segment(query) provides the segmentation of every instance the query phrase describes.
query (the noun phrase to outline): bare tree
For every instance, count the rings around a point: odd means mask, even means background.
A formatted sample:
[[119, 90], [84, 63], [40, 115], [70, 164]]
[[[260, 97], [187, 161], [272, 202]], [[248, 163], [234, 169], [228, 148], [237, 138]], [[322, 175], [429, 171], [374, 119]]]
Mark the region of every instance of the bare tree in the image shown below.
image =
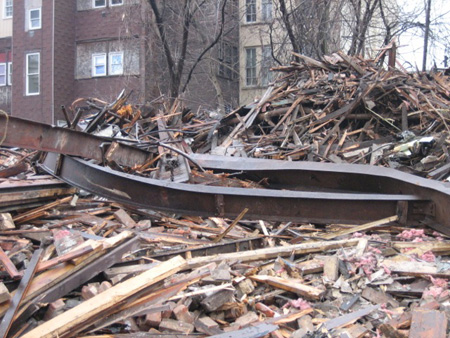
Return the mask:
[[[224, 35], [227, 22], [226, 9], [229, 0], [218, 0], [213, 2], [205, 0], [162, 1], [148, 0], [154, 20], [158, 41], [157, 45], [161, 47], [163, 57], [165, 61], [169, 83], [168, 90], [170, 97], [175, 98], [185, 92], [199, 64], [205, 61], [211, 60], [210, 53], [219, 43]], [[206, 19], [208, 13], [218, 16], [216, 21]], [[207, 39], [198, 34], [203, 31], [209, 34]]]

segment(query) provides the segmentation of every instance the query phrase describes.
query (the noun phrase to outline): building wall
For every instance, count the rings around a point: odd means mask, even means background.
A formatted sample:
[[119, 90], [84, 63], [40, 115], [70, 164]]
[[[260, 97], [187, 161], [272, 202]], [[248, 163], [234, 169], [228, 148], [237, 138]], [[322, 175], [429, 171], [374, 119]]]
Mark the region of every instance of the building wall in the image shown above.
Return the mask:
[[[256, 6], [256, 21], [252, 22], [247, 22], [246, 9], [246, 0], [239, 0], [240, 21], [239, 36], [239, 40], [240, 86], [239, 99], [240, 105], [248, 104], [261, 97], [267, 89], [267, 84], [264, 84], [262, 80], [263, 50], [264, 46], [270, 46], [270, 28], [269, 23], [272, 23], [272, 20], [268, 21], [263, 20], [262, 13], [262, 0], [255, 0]], [[248, 85], [246, 80], [247, 74], [246, 75], [247, 49], [255, 49], [256, 55], [256, 75], [257, 79], [255, 84]], [[276, 22], [273, 27], [274, 41], [278, 45], [278, 39], [280, 29]], [[272, 16], [275, 16], [274, 5], [272, 11]]]
[[[136, 103], [143, 103], [147, 100], [151, 100], [163, 93], [168, 84], [167, 72], [162, 65], [164, 60], [160, 49], [156, 48], [155, 39], [149, 43], [152, 17], [146, 0], [124, 0], [124, 5], [109, 7], [110, 0], [106, 0], [107, 6], [100, 8], [93, 8], [93, 0], [24, 0], [14, 2], [14, 17], [12, 21], [12, 30], [15, 36], [12, 43], [13, 73], [14, 86], [7, 88], [0, 88], [0, 109], [8, 109], [15, 116], [48, 123], [54, 123], [64, 118], [61, 109], [62, 104], [68, 108], [75, 99], [94, 97], [110, 102], [124, 89], [128, 92], [133, 91], [130, 101]], [[237, 105], [238, 87], [237, 78], [226, 75], [216, 62], [211, 63], [202, 61], [197, 68], [192, 81], [185, 94], [186, 106], [194, 110], [201, 108], [212, 110], [217, 108], [218, 85], [230, 109]], [[123, 52], [123, 73], [119, 75], [111, 74], [108, 69], [106, 76], [93, 75], [93, 54], [104, 53], [108, 56], [114, 52]], [[40, 53], [40, 91], [38, 95], [26, 95], [26, 57], [27, 53]], [[30, 28], [29, 11], [41, 7], [41, 28], [37, 29]], [[237, 45], [238, 24], [235, 30], [226, 29], [229, 33], [224, 38], [229, 45]], [[199, 52], [201, 36], [193, 34], [190, 38], [190, 48], [194, 54]], [[0, 59], [3, 49], [8, 51], [12, 39], [0, 39]], [[203, 20], [217, 26], [216, 20], [206, 15]], [[218, 48], [211, 50], [211, 58], [217, 58]]]
[[[12, 18], [5, 18], [5, 0], [0, 0], [0, 64], [5, 64], [7, 77], [9, 69], [8, 67], [8, 63], [12, 62], [11, 48], [12, 38]], [[7, 80], [5, 85], [0, 85], [0, 110], [10, 113], [11, 109], [11, 86]]]
[[75, 82], [74, 78], [75, 68], [75, 24], [76, 4], [72, 1], [54, 1], [55, 11], [54, 25], [55, 29], [54, 40], [54, 83], [53, 87], [54, 95], [53, 99], [54, 111], [54, 122], [64, 119], [61, 106], [69, 107], [74, 100], [76, 95], [75, 90]]
[[[124, 88], [127, 92], [134, 91], [131, 99], [137, 102], [141, 101], [145, 90], [141, 77], [142, 40], [141, 12], [140, 1], [134, 0], [124, 0], [124, 4], [120, 6], [93, 8], [91, 0], [77, 0], [75, 50], [76, 59], [74, 76], [75, 80], [75, 92], [78, 97], [96, 97], [108, 101], [113, 101]], [[92, 54], [106, 53], [108, 58], [110, 52], [123, 52], [123, 75], [109, 75], [98, 77], [92, 75]]]
[[[12, 98], [12, 115], [37, 121], [48, 123], [52, 123], [54, 114], [53, 99], [53, 55], [53, 0], [26, 0], [24, 1], [15, 1], [13, 27], [14, 36], [13, 41], [13, 75]], [[26, 53], [40, 53], [40, 75], [39, 79], [40, 91], [39, 95], [26, 95]], [[41, 29], [30, 30], [28, 24], [29, 9], [37, 8], [41, 6]]]
[[5, 0], [0, 0], [0, 38], [11, 37], [12, 35], [12, 26], [13, 18], [5, 18]]

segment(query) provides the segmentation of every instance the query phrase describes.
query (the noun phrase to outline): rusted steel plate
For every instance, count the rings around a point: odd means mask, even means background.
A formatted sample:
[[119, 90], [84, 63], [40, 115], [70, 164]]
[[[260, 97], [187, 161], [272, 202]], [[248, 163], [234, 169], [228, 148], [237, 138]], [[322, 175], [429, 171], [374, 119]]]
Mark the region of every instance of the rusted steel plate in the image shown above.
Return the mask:
[[13, 117], [6, 118], [4, 115], [0, 115], [0, 135], [7, 135], [2, 145], [53, 152], [63, 153], [69, 155], [78, 156], [96, 160], [101, 163], [105, 160], [113, 161], [121, 165], [131, 167], [137, 164], [142, 164], [151, 158], [151, 154], [147, 152], [134, 147], [123, 144], [115, 143], [103, 138], [77, 131]]

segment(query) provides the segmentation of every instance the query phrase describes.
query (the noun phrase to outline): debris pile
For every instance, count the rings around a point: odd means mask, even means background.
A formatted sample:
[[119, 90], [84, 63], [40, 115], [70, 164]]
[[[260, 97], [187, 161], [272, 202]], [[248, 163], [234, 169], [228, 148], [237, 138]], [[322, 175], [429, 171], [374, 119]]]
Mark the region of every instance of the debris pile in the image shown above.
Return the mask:
[[[39, 154], [2, 147], [0, 155], [0, 332], [2, 337], [211, 337], [421, 337], [424, 333], [437, 338], [448, 335], [447, 319], [450, 315], [450, 241], [449, 236], [426, 227], [441, 206], [433, 205], [434, 200], [403, 188], [367, 191], [363, 187], [354, 194], [360, 197], [394, 200], [394, 215], [363, 224], [290, 222], [245, 219], [246, 204], [237, 218], [185, 216], [138, 208], [80, 191], [42, 173], [32, 165]], [[313, 185], [289, 187], [289, 176], [284, 185], [274, 189], [263, 176], [253, 180], [240, 173], [205, 171], [197, 161], [194, 152], [242, 157], [372, 164], [397, 168], [439, 180], [447, 177], [450, 169], [447, 146], [450, 98], [448, 90], [449, 79], [439, 74], [409, 74], [393, 69], [386, 71], [375, 67], [376, 61], [352, 58], [340, 53], [319, 62], [298, 54], [299, 62], [276, 69], [283, 74], [258, 102], [219, 118], [186, 110], [178, 103], [158, 109], [148, 105], [139, 107], [126, 104], [130, 94], [121, 93], [116, 101], [109, 103], [96, 99], [79, 99], [65, 112], [68, 128], [82, 130], [99, 136], [103, 153], [92, 151], [91, 160], [121, 172], [169, 181], [238, 188], [272, 188], [280, 194], [298, 193], [307, 196]], [[344, 181], [335, 186], [312, 192], [318, 194], [351, 195]], [[132, 145], [148, 152], [134, 152], [123, 158], [117, 142]], [[224, 204], [223, 195], [217, 193], [213, 205], [219, 213]], [[65, 165], [58, 159], [55, 166], [56, 175]], [[419, 223], [410, 221], [410, 215], [423, 216]], [[434, 224], [431, 228], [448, 232], [442, 225]], [[140, 157], [141, 163], [130, 163], [132, 158]], [[161, 192], [161, 199], [172, 200], [168, 196]]]
[[[427, 330], [435, 337], [445, 337], [450, 306], [448, 283], [450, 276], [450, 241], [445, 235], [428, 230], [399, 226], [396, 216], [357, 226], [338, 224], [322, 225], [257, 221], [233, 220], [214, 217], [208, 218], [177, 216], [135, 208], [103, 199], [69, 191], [63, 196], [50, 202], [42, 200], [39, 207], [27, 206], [1, 213], [0, 221], [1, 301], [0, 312], [3, 318], [0, 328], [12, 337], [196, 337], [353, 337], [374, 336], [395, 337], [418, 336]], [[28, 180], [24, 182], [14, 177], [3, 178], [0, 185], [36, 181], [40, 176], [24, 173]]]
[[376, 60], [365, 60], [338, 53], [319, 61], [297, 54], [301, 62], [275, 69], [283, 74], [258, 102], [242, 108], [223, 118], [218, 126], [219, 134], [223, 131], [224, 138], [219, 140], [217, 147], [212, 146], [212, 153], [249, 157], [296, 160], [323, 161], [338, 163], [354, 163], [379, 165], [403, 169], [413, 173], [438, 179], [448, 174], [448, 168], [432, 173], [449, 162], [447, 150], [450, 115], [450, 78], [440, 73], [411, 74], [395, 69], [384, 70], [376, 66]]

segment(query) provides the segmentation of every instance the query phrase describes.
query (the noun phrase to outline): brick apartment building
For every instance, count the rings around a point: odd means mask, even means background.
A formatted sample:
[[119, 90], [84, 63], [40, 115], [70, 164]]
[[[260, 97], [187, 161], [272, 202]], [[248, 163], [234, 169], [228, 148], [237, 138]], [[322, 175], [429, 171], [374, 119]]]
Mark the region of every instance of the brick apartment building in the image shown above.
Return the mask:
[[[132, 90], [131, 100], [135, 103], [142, 103], [158, 96], [166, 86], [163, 66], [155, 60], [163, 60], [155, 47], [155, 41], [149, 42], [149, 26], [148, 22], [151, 18], [146, 0], [69, 0], [65, 1], [43, 0], [14, 0], [14, 9], [12, 0], [0, 0], [0, 108], [15, 116], [48, 123], [55, 123], [63, 118], [61, 105], [69, 106], [77, 98], [95, 97], [107, 101], [112, 101], [124, 88], [128, 92]], [[199, 67], [195, 79], [189, 87], [186, 94], [187, 104], [197, 108], [201, 96], [200, 106], [213, 110], [217, 103], [214, 87], [208, 83], [208, 77], [203, 78]], [[239, 86], [237, 76], [224, 76], [223, 67], [217, 66], [217, 74], [227, 101], [236, 106]], [[237, 45], [237, 29], [235, 34], [226, 38], [231, 42], [221, 42], [216, 50], [218, 60], [223, 52], [223, 46]]]

